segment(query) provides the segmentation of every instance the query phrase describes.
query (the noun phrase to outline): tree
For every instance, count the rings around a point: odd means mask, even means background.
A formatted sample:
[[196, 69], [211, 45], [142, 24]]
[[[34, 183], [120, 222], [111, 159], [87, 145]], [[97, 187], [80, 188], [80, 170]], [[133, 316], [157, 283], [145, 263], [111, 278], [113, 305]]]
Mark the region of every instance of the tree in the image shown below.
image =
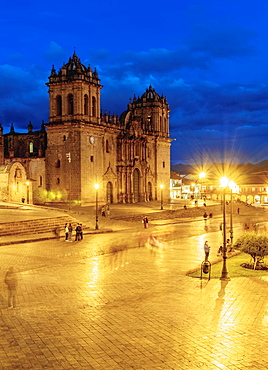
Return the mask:
[[237, 239], [234, 246], [235, 249], [238, 249], [248, 254], [252, 257], [255, 270], [256, 266], [264, 262], [264, 258], [268, 253], [268, 238], [265, 234], [261, 234], [259, 235], [254, 232], [246, 232]]

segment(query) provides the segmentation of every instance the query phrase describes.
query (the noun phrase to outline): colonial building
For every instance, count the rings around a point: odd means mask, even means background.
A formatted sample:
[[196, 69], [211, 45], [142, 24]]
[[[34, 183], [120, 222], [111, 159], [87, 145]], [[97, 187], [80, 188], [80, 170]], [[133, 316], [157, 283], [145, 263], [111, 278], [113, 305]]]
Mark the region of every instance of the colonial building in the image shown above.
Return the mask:
[[70, 201], [79, 203], [94, 202], [96, 195], [93, 184], [99, 184], [99, 199], [104, 202], [111, 202], [129, 203], [160, 199], [160, 185], [164, 185], [164, 197], [169, 199], [170, 157], [169, 116], [169, 109], [167, 101], [163, 96], [159, 96], [150, 85], [141, 97], [131, 99], [126, 110], [120, 117], [101, 112], [101, 92], [102, 87], [97, 71], [83, 65], [75, 52], [67, 63], [62, 66], [58, 72], [52, 68], [48, 83], [50, 113], [49, 122], [42, 126], [40, 131], [34, 132], [30, 123], [27, 134], [17, 134], [12, 126], [9, 134], [0, 133], [0, 164], [4, 165], [20, 162], [25, 170], [25, 176], [31, 185], [23, 188], [32, 194], [26, 199], [32, 199], [35, 203], [47, 201]]

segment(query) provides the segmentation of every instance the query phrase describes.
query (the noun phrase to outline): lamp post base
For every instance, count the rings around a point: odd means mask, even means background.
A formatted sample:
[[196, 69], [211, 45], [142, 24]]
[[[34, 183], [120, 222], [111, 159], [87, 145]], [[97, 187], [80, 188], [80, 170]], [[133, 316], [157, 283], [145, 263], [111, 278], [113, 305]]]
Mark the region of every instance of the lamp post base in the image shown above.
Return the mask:
[[225, 256], [223, 256], [223, 266], [221, 275], [220, 280], [230, 280], [230, 278], [228, 274], [226, 262], [227, 257]]

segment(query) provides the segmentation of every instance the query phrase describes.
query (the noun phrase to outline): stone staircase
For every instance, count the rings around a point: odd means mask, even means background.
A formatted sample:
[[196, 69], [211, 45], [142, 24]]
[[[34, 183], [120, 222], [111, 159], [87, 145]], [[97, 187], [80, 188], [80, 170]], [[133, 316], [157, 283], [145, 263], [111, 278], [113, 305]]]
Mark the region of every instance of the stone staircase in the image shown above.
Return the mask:
[[35, 219], [31, 220], [17, 221], [4, 223], [0, 223], [0, 237], [12, 235], [24, 235], [29, 234], [29, 235], [49, 233], [54, 233], [56, 228], [60, 228], [62, 236], [64, 233], [64, 227], [65, 223], [72, 223], [74, 229], [78, 221], [70, 216], [66, 215], [67, 216], [62, 216], [50, 218]]

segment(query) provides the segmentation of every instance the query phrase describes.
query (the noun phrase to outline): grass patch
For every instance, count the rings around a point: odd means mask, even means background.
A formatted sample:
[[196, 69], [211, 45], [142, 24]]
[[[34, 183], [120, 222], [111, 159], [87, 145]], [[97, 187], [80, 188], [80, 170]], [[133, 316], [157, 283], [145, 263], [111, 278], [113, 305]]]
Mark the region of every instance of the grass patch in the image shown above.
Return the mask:
[[[257, 270], [247, 269], [240, 266], [242, 263], [249, 262], [250, 258], [249, 254], [243, 253], [242, 253], [227, 259], [227, 268], [230, 278], [239, 277], [264, 276], [268, 276], [268, 270]], [[222, 269], [222, 261], [211, 265], [211, 278], [220, 278]], [[187, 276], [195, 278], [200, 278], [201, 272], [201, 263], [200, 267], [197, 271], [187, 274]], [[208, 274], [201, 273], [203, 278], [208, 278]]]

